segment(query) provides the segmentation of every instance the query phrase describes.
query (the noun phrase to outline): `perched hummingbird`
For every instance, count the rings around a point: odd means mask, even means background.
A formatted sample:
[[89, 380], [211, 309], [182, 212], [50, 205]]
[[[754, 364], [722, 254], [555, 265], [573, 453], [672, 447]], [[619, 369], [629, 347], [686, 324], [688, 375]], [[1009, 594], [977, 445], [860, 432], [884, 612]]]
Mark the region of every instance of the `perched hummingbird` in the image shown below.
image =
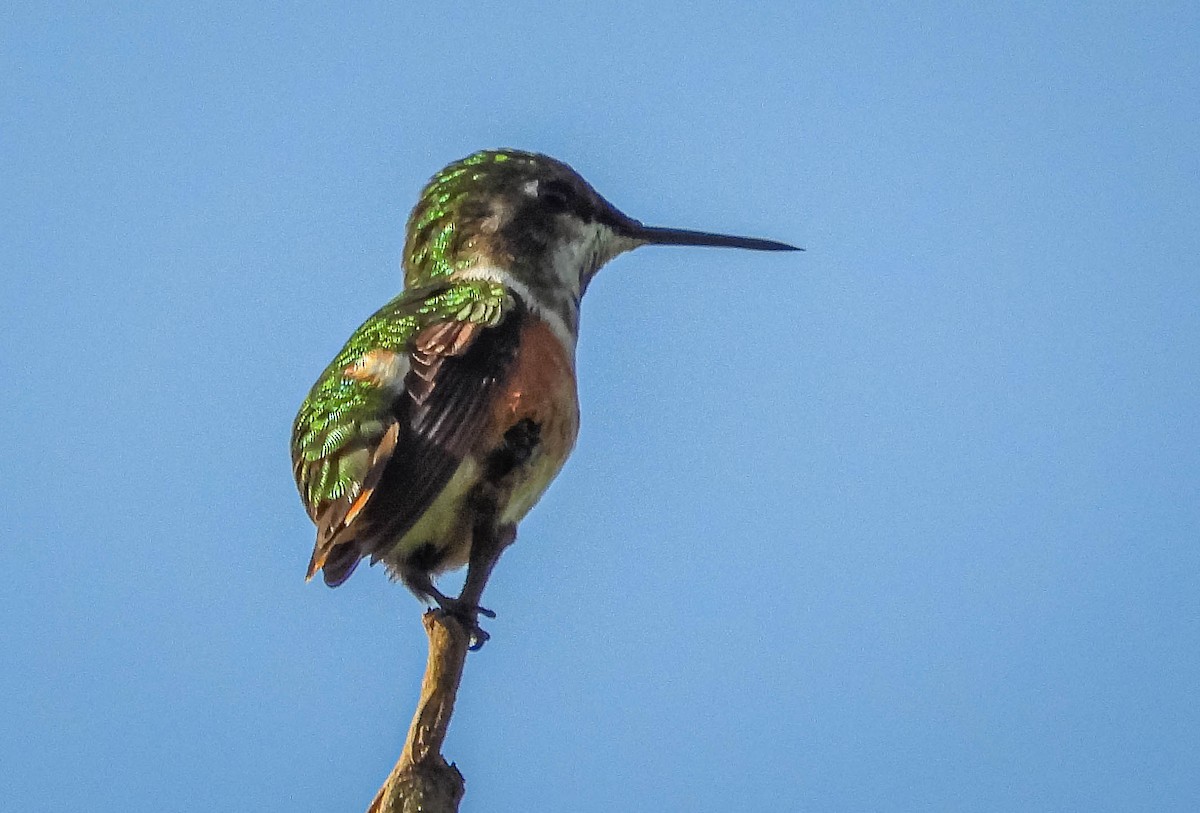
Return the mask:
[[[404, 291], [364, 321], [315, 383], [294, 421], [291, 448], [296, 483], [318, 534], [306, 576], [321, 571], [328, 586], [342, 585], [363, 558], [381, 562], [417, 596], [463, 618], [481, 643], [486, 636], [475, 624], [479, 594], [496, 557], [562, 467], [575, 442], [579, 424], [575, 360], [581, 296], [600, 267], [619, 254], [644, 245], [717, 246], [776, 251], [798, 249], [775, 241], [646, 226], [617, 210], [568, 165], [544, 155], [505, 149], [478, 152], [446, 167], [429, 181], [408, 221], [403, 257]], [[445, 596], [433, 584], [434, 575], [469, 563], [468, 583], [459, 599]]]

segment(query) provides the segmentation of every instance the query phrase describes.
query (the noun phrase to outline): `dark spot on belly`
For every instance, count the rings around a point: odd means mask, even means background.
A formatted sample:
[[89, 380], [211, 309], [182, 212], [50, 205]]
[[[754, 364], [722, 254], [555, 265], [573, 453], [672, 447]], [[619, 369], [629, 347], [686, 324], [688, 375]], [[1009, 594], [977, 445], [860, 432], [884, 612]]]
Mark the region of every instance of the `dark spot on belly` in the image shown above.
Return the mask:
[[498, 483], [526, 463], [533, 455], [540, 441], [540, 425], [529, 418], [525, 418], [513, 425], [505, 434], [502, 441], [487, 457], [484, 464], [484, 478], [491, 483]]
[[405, 568], [418, 572], [428, 573], [437, 569], [448, 553], [449, 548], [436, 546], [431, 542], [425, 542], [409, 553], [405, 560]]

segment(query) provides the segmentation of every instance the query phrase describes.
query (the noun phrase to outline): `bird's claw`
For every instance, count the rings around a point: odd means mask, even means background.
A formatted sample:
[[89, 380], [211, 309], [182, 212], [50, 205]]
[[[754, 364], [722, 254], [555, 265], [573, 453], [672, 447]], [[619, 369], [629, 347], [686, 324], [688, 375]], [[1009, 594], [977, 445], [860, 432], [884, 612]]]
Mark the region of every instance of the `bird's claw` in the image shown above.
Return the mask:
[[469, 637], [468, 650], [477, 652], [490, 637], [488, 633], [480, 627], [477, 617], [481, 615], [491, 619], [497, 618], [495, 612], [480, 606], [472, 605], [457, 598], [442, 597], [438, 602], [440, 612], [457, 620], [467, 632]]

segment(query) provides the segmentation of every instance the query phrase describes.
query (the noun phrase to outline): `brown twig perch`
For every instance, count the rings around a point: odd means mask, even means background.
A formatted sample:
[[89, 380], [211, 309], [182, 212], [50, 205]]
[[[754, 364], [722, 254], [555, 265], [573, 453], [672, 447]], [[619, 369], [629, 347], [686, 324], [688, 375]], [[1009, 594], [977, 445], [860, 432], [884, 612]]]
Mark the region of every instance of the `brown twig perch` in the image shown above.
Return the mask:
[[368, 813], [455, 813], [465, 790], [463, 777], [454, 765], [447, 763], [440, 751], [449, 725], [467, 654], [470, 636], [456, 618], [437, 610], [431, 610], [422, 617], [429, 640], [429, 654], [418, 705], [400, 758], [368, 809]]
[[[429, 653], [418, 704], [399, 760], [366, 813], [456, 813], [466, 788], [462, 774], [441, 755], [441, 748], [448, 729], [472, 636], [484, 634], [480, 631], [469, 632], [458, 617], [441, 610], [430, 610], [422, 618], [429, 640]], [[491, 522], [482, 518], [476, 526], [466, 581], [458, 600], [464, 607], [477, 608], [490, 575], [503, 550], [515, 539], [515, 527], [505, 526], [497, 529]]]

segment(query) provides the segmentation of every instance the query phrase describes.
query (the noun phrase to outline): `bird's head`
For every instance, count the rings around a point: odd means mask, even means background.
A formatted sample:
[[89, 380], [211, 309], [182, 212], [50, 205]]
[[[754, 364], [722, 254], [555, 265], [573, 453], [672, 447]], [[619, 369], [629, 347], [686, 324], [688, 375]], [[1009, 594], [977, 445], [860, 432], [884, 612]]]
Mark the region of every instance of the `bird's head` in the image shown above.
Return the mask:
[[556, 287], [570, 291], [576, 301], [599, 268], [618, 254], [645, 245], [718, 246], [763, 250], [797, 250], [793, 246], [768, 240], [647, 226], [619, 211], [567, 164], [540, 154], [505, 149], [476, 152], [438, 172], [426, 186], [409, 220], [404, 255], [405, 282], [412, 287], [455, 273], [480, 268], [502, 269], [528, 286], [539, 288]]

